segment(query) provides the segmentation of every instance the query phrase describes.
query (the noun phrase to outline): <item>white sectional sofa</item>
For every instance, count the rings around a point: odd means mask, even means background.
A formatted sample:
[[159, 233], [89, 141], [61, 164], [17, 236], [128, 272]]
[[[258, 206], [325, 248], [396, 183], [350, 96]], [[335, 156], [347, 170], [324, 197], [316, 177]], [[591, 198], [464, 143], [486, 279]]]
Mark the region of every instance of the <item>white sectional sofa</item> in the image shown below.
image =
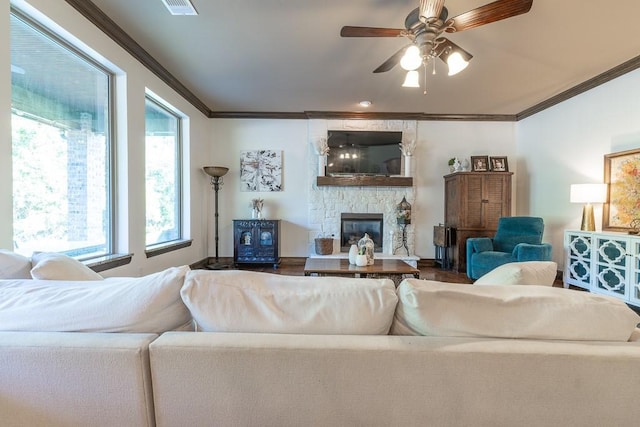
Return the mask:
[[[640, 417], [640, 334], [637, 315], [618, 300], [582, 292], [544, 286], [471, 286], [407, 279], [396, 289], [390, 280], [283, 276], [270, 273], [190, 271], [184, 266], [140, 278], [75, 281], [14, 279], [0, 280], [0, 426], [327, 426], [413, 426], [569, 426], [636, 425]], [[185, 312], [198, 330], [185, 330]], [[84, 307], [74, 312], [68, 301], [81, 301]], [[116, 296], [124, 308], [116, 307]], [[60, 318], [60, 306], [67, 315]]]

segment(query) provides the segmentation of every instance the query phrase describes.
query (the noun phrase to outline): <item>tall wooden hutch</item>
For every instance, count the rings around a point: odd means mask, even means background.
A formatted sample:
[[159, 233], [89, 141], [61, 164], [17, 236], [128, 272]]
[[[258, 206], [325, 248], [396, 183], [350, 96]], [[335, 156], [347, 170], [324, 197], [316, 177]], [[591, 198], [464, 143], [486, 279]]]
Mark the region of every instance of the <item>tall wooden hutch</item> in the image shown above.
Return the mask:
[[493, 237], [497, 228], [498, 219], [503, 216], [511, 216], [511, 172], [457, 172], [445, 176], [445, 225], [452, 228], [453, 233], [452, 250], [452, 267], [455, 271], [462, 272], [466, 271], [466, 240], [470, 237]]

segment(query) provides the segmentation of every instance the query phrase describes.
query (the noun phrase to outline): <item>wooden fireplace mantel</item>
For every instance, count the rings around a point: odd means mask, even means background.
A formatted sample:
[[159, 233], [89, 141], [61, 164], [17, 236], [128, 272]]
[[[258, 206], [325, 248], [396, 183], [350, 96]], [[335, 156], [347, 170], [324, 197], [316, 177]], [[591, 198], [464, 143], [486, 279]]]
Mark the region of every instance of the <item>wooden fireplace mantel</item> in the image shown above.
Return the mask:
[[411, 187], [413, 184], [413, 177], [387, 176], [369, 176], [358, 175], [354, 176], [317, 176], [317, 186], [383, 186], [406, 187]]

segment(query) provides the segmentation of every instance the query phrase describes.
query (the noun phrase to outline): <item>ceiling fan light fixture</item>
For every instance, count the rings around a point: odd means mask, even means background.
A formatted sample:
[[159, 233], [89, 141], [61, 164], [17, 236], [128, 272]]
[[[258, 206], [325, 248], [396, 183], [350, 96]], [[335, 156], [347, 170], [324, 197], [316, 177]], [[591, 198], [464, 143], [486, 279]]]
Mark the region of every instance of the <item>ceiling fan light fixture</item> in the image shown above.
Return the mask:
[[411, 70], [407, 72], [405, 79], [402, 85], [402, 87], [418, 88], [420, 87], [419, 82], [419, 74], [417, 70]]
[[403, 69], [410, 71], [418, 69], [422, 63], [422, 58], [420, 54], [420, 49], [416, 45], [412, 45], [407, 48], [405, 53], [401, 59], [400, 64]]
[[463, 56], [457, 51], [450, 54], [447, 59], [447, 62], [449, 70], [448, 75], [451, 76], [457, 74], [462, 71], [468, 66], [469, 62], [463, 58]]

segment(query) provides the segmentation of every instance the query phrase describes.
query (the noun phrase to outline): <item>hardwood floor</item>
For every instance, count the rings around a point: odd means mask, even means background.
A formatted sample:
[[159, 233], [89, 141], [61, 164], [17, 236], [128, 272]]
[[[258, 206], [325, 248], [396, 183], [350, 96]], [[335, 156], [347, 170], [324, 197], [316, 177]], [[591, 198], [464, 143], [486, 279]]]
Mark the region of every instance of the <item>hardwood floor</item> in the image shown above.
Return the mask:
[[[255, 271], [296, 276], [302, 276], [306, 258], [291, 258], [283, 258], [277, 269], [274, 269], [271, 264], [262, 265], [256, 264], [246, 264], [239, 265], [235, 268], [242, 270]], [[417, 264], [420, 271], [420, 278], [428, 280], [436, 280], [445, 282], [469, 284], [473, 282], [467, 278], [466, 274], [462, 273], [456, 273], [452, 271], [443, 270], [438, 266], [436, 266], [432, 260], [422, 260]], [[221, 260], [224, 262], [232, 263], [232, 260]]]
[[[450, 270], [444, 270], [432, 260], [420, 260], [417, 266], [420, 271], [420, 279], [433, 280], [452, 283], [471, 284], [472, 280], [467, 277], [465, 272], [456, 273]], [[280, 264], [276, 270], [271, 264], [259, 265], [261, 264], [246, 264], [238, 265], [236, 269], [242, 270], [263, 272], [296, 276], [302, 276], [306, 259], [303, 257], [288, 257], [282, 259]], [[563, 287], [562, 279], [558, 278], [554, 283], [554, 287]], [[221, 262], [232, 265], [233, 259], [221, 259]], [[192, 265], [191, 268], [204, 268], [204, 262], [200, 265]], [[209, 262], [213, 262], [212, 258]]]

